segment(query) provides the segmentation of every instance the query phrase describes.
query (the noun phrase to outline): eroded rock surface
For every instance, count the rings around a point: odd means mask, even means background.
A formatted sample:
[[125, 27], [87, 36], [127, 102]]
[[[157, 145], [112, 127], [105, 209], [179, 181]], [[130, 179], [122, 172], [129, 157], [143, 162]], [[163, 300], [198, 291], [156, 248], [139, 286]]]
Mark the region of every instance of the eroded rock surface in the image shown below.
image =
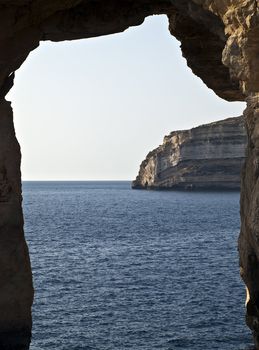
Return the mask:
[[235, 79], [230, 79], [229, 70], [222, 62], [222, 55], [227, 39], [221, 17], [211, 11], [209, 5], [204, 7], [191, 0], [71, 0], [57, 0], [53, 1], [47, 0], [0, 0], [0, 21], [1, 25], [0, 38], [0, 88], [8, 75], [19, 68], [30, 52], [38, 46], [41, 40], [51, 40], [56, 41], [86, 38], [124, 31], [128, 27], [142, 24], [147, 16], [157, 14], [166, 14], [169, 19], [171, 33], [182, 41], [182, 50], [188, 64], [194, 72], [202, 78], [204, 82], [220, 96], [229, 100], [241, 100], [245, 98], [239, 87], [239, 81]]
[[0, 304], [0, 349], [27, 349], [30, 342], [31, 330], [31, 308], [33, 297], [32, 278], [27, 246], [24, 237], [23, 229], [22, 198], [21, 194], [20, 153], [20, 148], [15, 136], [13, 124], [13, 118], [11, 106], [9, 102], [1, 101], [0, 104], [0, 203]]
[[186, 190], [205, 189], [239, 189], [241, 169], [244, 162], [247, 139], [243, 117], [236, 117], [200, 126], [189, 130], [175, 131], [164, 138], [163, 144], [148, 154], [146, 158], [141, 164], [138, 176], [131, 186], [136, 189], [182, 189]]
[[253, 331], [257, 346], [259, 350], [259, 267], [259, 197], [258, 166], [259, 162], [258, 129], [259, 102], [259, 13], [257, 0], [72, 0], [0, 0], [0, 133], [1, 137], [0, 162], [0, 179], [2, 191], [2, 201], [0, 201], [0, 236], [3, 253], [0, 263], [2, 274], [1, 282], [4, 286], [0, 293], [0, 334], [17, 331], [17, 336], [30, 328], [31, 317], [30, 310], [32, 295], [29, 260], [23, 236], [23, 224], [21, 208], [20, 160], [17, 142], [11, 124], [12, 116], [10, 104], [6, 102], [4, 97], [9, 88], [9, 77], [24, 61], [32, 50], [36, 48], [41, 40], [49, 40], [58, 41], [85, 38], [123, 31], [131, 26], [140, 25], [148, 15], [165, 14], [169, 17], [169, 31], [180, 40], [183, 54], [191, 70], [201, 78], [208, 87], [213, 89], [219, 96], [227, 100], [248, 100], [245, 121], [248, 132], [248, 155], [242, 178], [241, 214], [242, 226], [239, 244], [241, 273], [249, 292], [247, 323]]

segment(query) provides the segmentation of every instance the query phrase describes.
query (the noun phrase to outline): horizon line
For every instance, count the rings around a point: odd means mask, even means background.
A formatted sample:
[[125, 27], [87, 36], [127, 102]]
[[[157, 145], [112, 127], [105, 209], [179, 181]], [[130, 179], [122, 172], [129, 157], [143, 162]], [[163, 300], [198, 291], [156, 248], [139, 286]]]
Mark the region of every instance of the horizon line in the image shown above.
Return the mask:
[[60, 179], [56, 180], [51, 179], [45, 180], [39, 179], [33, 180], [29, 180], [25, 179], [27, 180], [22, 180], [22, 182], [105, 182], [103, 181], [108, 182], [130, 182], [134, 180], [125, 179], [121, 180], [123, 179], [117, 180], [119, 179], [96, 179], [84, 180], [80, 179], [74, 180], [64, 180]]

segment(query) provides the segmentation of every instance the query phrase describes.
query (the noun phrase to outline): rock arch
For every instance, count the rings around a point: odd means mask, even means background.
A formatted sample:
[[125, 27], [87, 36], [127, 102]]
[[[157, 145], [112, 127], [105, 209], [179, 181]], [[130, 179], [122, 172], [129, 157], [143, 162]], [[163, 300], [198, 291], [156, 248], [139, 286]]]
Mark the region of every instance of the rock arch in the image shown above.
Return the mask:
[[147, 16], [155, 14], [167, 14], [169, 21], [169, 30], [181, 43], [182, 52], [194, 74], [198, 75], [208, 87], [214, 90], [217, 95], [229, 101], [247, 100], [247, 108], [245, 113], [248, 136], [247, 160], [242, 176], [241, 213], [242, 224], [239, 245], [241, 273], [248, 289], [247, 316], [247, 323], [253, 331], [256, 344], [259, 350], [259, 308], [258, 304], [259, 292], [259, 174], [259, 40], [258, 2], [253, 0], [85, 0], [0, 0], [0, 180], [0, 274], [1, 278], [0, 299], [0, 349], [27, 349], [30, 341], [31, 327], [31, 307], [33, 299], [33, 290], [30, 263], [26, 243], [24, 239], [23, 225], [20, 164], [20, 149], [14, 133], [11, 104], [5, 100], [5, 96], [12, 86], [14, 73], [42, 40], [62, 41], [99, 36], [123, 31], [131, 26], [140, 25]]

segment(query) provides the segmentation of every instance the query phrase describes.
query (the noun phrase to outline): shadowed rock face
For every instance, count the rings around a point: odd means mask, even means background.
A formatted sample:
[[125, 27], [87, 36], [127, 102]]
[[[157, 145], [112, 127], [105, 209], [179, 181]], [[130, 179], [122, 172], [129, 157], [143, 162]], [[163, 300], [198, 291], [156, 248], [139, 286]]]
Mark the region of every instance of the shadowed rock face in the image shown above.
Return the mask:
[[239, 189], [241, 168], [245, 159], [245, 151], [247, 140], [243, 117], [231, 118], [197, 127], [190, 130], [176, 131], [165, 137], [162, 145], [150, 152], [142, 163], [136, 180], [133, 182], [132, 187], [138, 189], [181, 189], [185, 190], [206, 189]]
[[214, 90], [218, 95], [229, 100], [241, 100], [245, 97], [239, 89], [239, 81], [235, 79], [230, 80], [228, 68], [222, 64], [222, 52], [225, 46], [227, 38], [224, 32], [224, 25], [220, 17], [190, 0], [109, 0], [103, 1], [99, 0], [57, 0], [53, 1], [47, 0], [0, 0], [0, 21], [1, 25], [0, 38], [0, 88], [8, 75], [19, 68], [30, 52], [38, 46], [40, 40], [51, 40], [55, 41], [68, 40], [92, 37], [124, 31], [128, 27], [142, 24], [146, 16], [157, 14], [168, 14], [171, 33], [181, 40], [183, 53], [187, 60], [188, 65], [193, 69], [194, 73], [200, 76], [208, 86]]
[[[31, 324], [30, 309], [33, 295], [29, 257], [23, 234], [23, 222], [21, 206], [20, 153], [12, 124], [12, 113], [10, 104], [6, 102], [4, 97], [12, 84], [11, 74], [20, 67], [30, 52], [38, 46], [41, 40], [49, 40], [58, 41], [85, 38], [120, 32], [131, 26], [140, 25], [147, 16], [155, 14], [166, 14], [169, 19], [169, 31], [181, 41], [183, 54], [193, 72], [201, 78], [208, 87], [213, 89], [220, 97], [230, 101], [247, 99], [247, 108], [245, 114], [245, 122], [248, 134], [248, 144], [247, 159], [242, 176], [241, 213], [242, 226], [239, 243], [241, 274], [246, 284], [249, 296], [247, 306], [247, 323], [253, 331], [258, 350], [259, 348], [259, 191], [258, 175], [259, 171], [259, 34], [259, 22], [258, 1], [250, 0], [89, 0], [0, 0], [0, 144], [0, 214], [0, 234], [2, 254], [0, 260], [1, 281], [0, 298], [0, 341], [5, 341], [4, 349], [8, 348], [6, 341], [10, 343], [9, 349], [16, 349], [15, 338], [22, 348], [26, 342], [21, 341], [23, 335], [29, 339]], [[7, 334], [13, 334], [12, 342]]]
[[20, 152], [20, 148], [15, 136], [14, 132], [12, 111], [10, 103], [3, 100], [0, 103], [0, 277], [0, 349], [25, 349], [29, 346], [31, 331], [31, 306], [33, 298], [32, 278], [29, 258], [27, 246], [23, 234], [23, 217], [21, 205], [22, 199], [21, 195]]

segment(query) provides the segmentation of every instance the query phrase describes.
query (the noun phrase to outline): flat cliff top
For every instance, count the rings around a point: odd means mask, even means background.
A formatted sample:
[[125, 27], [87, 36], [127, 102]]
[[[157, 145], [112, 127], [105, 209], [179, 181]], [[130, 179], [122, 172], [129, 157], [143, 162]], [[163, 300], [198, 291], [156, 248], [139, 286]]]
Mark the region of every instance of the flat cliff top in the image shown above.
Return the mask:
[[170, 134], [165, 136], [164, 138], [164, 142], [165, 142], [173, 136], [178, 134], [185, 133], [193, 133], [206, 130], [209, 129], [213, 129], [214, 131], [218, 128], [224, 128], [232, 127], [237, 128], [238, 126], [245, 131], [244, 124], [243, 116], [239, 116], [237, 117], [231, 117], [226, 119], [213, 122], [200, 125], [196, 127], [194, 127], [190, 129], [185, 129], [172, 131]]

